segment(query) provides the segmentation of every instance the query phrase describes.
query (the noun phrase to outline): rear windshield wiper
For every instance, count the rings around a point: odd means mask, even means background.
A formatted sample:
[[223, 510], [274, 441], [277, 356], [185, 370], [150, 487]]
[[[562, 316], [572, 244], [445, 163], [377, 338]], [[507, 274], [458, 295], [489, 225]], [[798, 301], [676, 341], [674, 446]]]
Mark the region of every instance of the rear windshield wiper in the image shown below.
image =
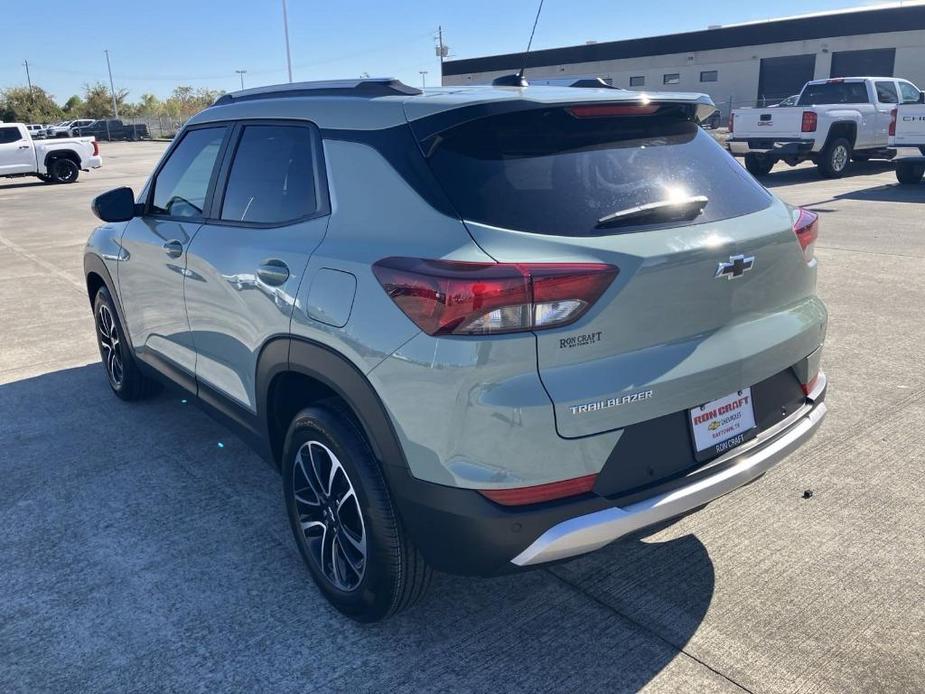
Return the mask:
[[637, 222], [642, 220], [661, 221], [675, 221], [688, 220], [699, 216], [710, 200], [704, 195], [676, 198], [663, 200], [628, 208], [606, 215], [597, 221], [597, 227], [622, 225], [631, 222]]

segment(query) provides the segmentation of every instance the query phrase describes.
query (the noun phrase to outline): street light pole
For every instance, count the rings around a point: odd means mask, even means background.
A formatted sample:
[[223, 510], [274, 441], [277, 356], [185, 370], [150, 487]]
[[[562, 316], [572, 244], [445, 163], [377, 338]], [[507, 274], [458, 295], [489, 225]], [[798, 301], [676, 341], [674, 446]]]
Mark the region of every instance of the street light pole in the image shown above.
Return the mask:
[[288, 79], [289, 83], [292, 83], [292, 69], [290, 49], [288, 24], [287, 5], [286, 0], [282, 0], [283, 17], [285, 38], [286, 54], [287, 59]]
[[247, 70], [245, 69], [239, 69], [234, 71], [238, 74], [239, 74], [241, 83], [241, 89], [244, 90], [244, 76], [247, 72]]
[[422, 81], [422, 88], [426, 88], [426, 76], [429, 72], [425, 70], [420, 70], [419, 73], [421, 75]]
[[27, 77], [27, 81], [28, 85], [30, 102], [32, 107], [29, 114], [30, 122], [34, 117], [34, 109], [35, 105], [34, 94], [31, 81], [31, 77], [27, 58], [24, 62], [25, 69]]
[[113, 108], [114, 118], [118, 119], [119, 116], [117, 106], [117, 102], [113, 82], [109, 53], [108, 49], [105, 49], [104, 52], [106, 56], [107, 66], [108, 71], [111, 90], [112, 102]]

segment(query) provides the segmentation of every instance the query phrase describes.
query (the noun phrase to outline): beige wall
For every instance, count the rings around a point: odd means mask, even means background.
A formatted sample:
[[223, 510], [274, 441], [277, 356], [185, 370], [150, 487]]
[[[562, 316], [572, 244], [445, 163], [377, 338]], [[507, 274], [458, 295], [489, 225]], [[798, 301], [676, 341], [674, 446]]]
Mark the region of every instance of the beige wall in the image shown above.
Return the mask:
[[[706, 51], [687, 54], [682, 53], [620, 60], [592, 62], [527, 69], [525, 77], [566, 77], [570, 75], [594, 75], [612, 79], [614, 86], [628, 87], [631, 75], [646, 77], [645, 90], [705, 92], [710, 95], [725, 114], [730, 103], [734, 106], [754, 105], [757, 94], [761, 58], [765, 58], [812, 53], [816, 54], [816, 79], [829, 77], [831, 52], [881, 48], [896, 48], [895, 75], [909, 80], [925, 89], [925, 30], [912, 31], [821, 39]], [[478, 73], [443, 77], [443, 85], [484, 84], [510, 70], [500, 72]], [[699, 82], [700, 71], [718, 70], [718, 82], [706, 83]], [[678, 72], [682, 80], [676, 85], [663, 85], [663, 74]]]

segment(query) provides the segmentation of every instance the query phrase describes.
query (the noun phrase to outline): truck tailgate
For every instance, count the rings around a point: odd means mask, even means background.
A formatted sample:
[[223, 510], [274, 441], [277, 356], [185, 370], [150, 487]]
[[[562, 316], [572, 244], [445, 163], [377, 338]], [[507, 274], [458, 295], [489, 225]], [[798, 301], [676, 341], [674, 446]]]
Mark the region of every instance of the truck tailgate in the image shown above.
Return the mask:
[[900, 106], [897, 113], [895, 135], [891, 144], [897, 147], [925, 145], [925, 105], [919, 104], [908, 104]]
[[763, 109], [742, 109], [733, 111], [733, 136], [737, 139], [799, 138], [801, 134], [803, 108], [780, 107]]

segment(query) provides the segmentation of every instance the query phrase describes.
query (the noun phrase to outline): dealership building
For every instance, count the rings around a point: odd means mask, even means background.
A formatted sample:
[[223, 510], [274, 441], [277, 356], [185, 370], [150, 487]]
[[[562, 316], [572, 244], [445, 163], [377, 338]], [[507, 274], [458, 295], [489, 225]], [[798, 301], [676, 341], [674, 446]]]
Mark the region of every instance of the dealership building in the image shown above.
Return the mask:
[[583, 45], [448, 61], [443, 64], [442, 82], [445, 86], [489, 83], [495, 78], [524, 68], [527, 79], [567, 78], [571, 76], [598, 76], [614, 86], [642, 90], [703, 92], [709, 94], [725, 115], [731, 107], [771, 104], [798, 92], [806, 81], [834, 77], [870, 75], [903, 77], [925, 90], [925, 4], [905, 4], [846, 10], [732, 25], [716, 26], [700, 31], [609, 42], [590, 42]]

